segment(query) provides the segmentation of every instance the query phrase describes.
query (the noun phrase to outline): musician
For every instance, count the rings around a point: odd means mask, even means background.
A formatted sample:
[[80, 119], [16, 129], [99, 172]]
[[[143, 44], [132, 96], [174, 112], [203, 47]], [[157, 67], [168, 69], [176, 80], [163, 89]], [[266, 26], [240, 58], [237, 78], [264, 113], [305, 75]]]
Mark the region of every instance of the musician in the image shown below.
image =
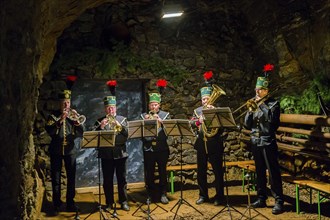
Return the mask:
[[158, 133], [158, 137], [147, 137], [143, 139], [144, 160], [145, 176], [146, 186], [149, 193], [157, 190], [154, 183], [155, 175], [154, 175], [156, 163], [157, 163], [159, 175], [159, 189], [161, 196], [160, 203], [166, 204], [170, 203], [167, 197], [167, 173], [166, 168], [169, 155], [169, 147], [167, 143], [167, 137], [163, 129], [162, 122], [163, 120], [170, 119], [169, 113], [164, 111], [160, 110], [161, 94], [159, 93], [149, 93], [149, 103], [148, 107], [149, 109], [149, 113], [144, 113], [140, 116], [144, 119], [156, 119], [159, 124]]
[[104, 100], [105, 111], [106, 115], [98, 119], [95, 123], [95, 130], [114, 130], [116, 133], [115, 142], [115, 146], [113, 147], [100, 148], [98, 155], [101, 159], [101, 163], [103, 175], [103, 187], [105, 195], [106, 203], [106, 210], [110, 210], [113, 206], [114, 202], [114, 189], [113, 185], [114, 177], [114, 173], [116, 173], [117, 182], [118, 188], [118, 192], [119, 202], [121, 205], [121, 209], [129, 212], [130, 208], [127, 199], [127, 192], [126, 169], [126, 163], [128, 156], [126, 149], [126, 143], [128, 135], [127, 120], [124, 116], [117, 115], [116, 100], [116, 96], [106, 96]]
[[215, 176], [215, 184], [216, 194], [214, 197], [214, 205], [216, 206], [220, 205], [223, 200], [224, 194], [223, 169], [223, 141], [221, 137], [222, 132], [220, 129], [211, 137], [207, 137], [204, 133], [202, 128], [203, 120], [202, 112], [203, 108], [214, 108], [214, 106], [206, 106], [212, 92], [212, 87], [204, 87], [200, 89], [201, 95], [202, 106], [201, 106], [194, 110], [193, 120], [197, 120], [194, 125], [198, 128], [198, 133], [196, 141], [194, 147], [197, 151], [197, 180], [199, 188], [199, 197], [196, 203], [198, 205], [209, 201], [208, 189], [207, 184], [207, 180], [208, 160], [212, 166], [212, 169]]
[[255, 101], [263, 100], [255, 112], [248, 111], [245, 117], [245, 127], [251, 131], [251, 135], [252, 151], [256, 167], [257, 181], [257, 191], [258, 199], [251, 205], [255, 208], [259, 208], [266, 207], [266, 201], [267, 197], [266, 186], [267, 182], [266, 175], [266, 169], [268, 169], [270, 180], [271, 190], [275, 200], [275, 205], [272, 210], [272, 214], [279, 214], [283, 212], [283, 193], [280, 169], [278, 162], [278, 146], [277, 146], [275, 133], [280, 124], [280, 105], [278, 101], [268, 96], [269, 88], [269, 82], [267, 77], [258, 77], [257, 80], [255, 89], [256, 95]]
[[78, 207], [76, 206], [74, 201], [75, 193], [76, 162], [76, 155], [79, 148], [84, 129], [84, 126], [79, 121], [72, 118], [72, 114], [75, 115], [79, 114], [75, 110], [71, 109], [71, 90], [64, 90], [59, 94], [60, 104], [60, 110], [52, 113], [48, 118], [46, 128], [47, 131], [51, 137], [51, 142], [49, 147], [51, 171], [52, 190], [53, 194], [52, 197], [54, 208], [54, 214], [57, 215], [62, 204], [61, 197], [61, 180], [62, 160], [64, 160], [67, 181], [66, 204], [66, 211], [74, 212], [78, 211]]

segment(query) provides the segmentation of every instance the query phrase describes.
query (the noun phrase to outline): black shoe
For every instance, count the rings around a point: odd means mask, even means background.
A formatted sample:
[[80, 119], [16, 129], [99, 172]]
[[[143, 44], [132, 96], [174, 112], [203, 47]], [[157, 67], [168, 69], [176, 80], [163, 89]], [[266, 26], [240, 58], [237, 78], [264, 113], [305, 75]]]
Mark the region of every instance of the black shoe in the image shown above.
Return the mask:
[[254, 208], [262, 208], [266, 207], [266, 201], [261, 199], [256, 200], [253, 204], [252, 202], [251, 206]]
[[125, 202], [121, 203], [121, 209], [127, 211], [131, 210], [130, 209], [130, 208], [127, 201], [123, 201]]
[[110, 212], [113, 207], [113, 204], [107, 204], [104, 208], [104, 209], [106, 212]]
[[166, 195], [164, 193], [163, 195], [162, 193], [161, 198], [160, 200], [162, 204], [168, 204], [169, 202], [169, 201]]
[[69, 212], [79, 212], [79, 207], [74, 204], [70, 204], [66, 206], [66, 211]]
[[203, 198], [205, 197], [200, 196], [198, 200], [196, 202], [197, 205], [201, 204], [208, 201], [210, 199], [207, 198]]
[[51, 213], [50, 214], [51, 216], [55, 216], [59, 215], [60, 209], [60, 207], [58, 206], [54, 206], [54, 207]]
[[272, 214], [276, 215], [279, 214], [283, 213], [284, 211], [283, 204], [281, 203], [275, 203], [275, 205], [272, 210]]

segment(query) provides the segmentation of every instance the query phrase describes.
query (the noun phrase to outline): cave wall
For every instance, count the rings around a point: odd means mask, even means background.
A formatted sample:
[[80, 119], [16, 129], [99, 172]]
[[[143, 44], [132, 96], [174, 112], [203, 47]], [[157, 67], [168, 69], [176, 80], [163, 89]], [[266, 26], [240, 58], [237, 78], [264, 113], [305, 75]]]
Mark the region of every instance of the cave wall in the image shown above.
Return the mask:
[[0, 200], [0, 216], [4, 219], [33, 219], [40, 210], [41, 205], [35, 202], [42, 197], [43, 192], [42, 185], [35, 168], [35, 148], [32, 134], [34, 121], [37, 109], [38, 91], [43, 76], [49, 67], [55, 52], [57, 38], [66, 27], [81, 13], [87, 8], [96, 6], [105, 1], [85, 1], [81, 2], [67, 1], [19, 1], [1, 1], [0, 13], [1, 27], [0, 50], [1, 54], [0, 69], [1, 95], [0, 99], [2, 106], [0, 111], [3, 117], [0, 118], [1, 145], [0, 168], [2, 176], [0, 182], [1, 193]]
[[[273, 78], [275, 84], [286, 82], [290, 85], [302, 85], [303, 82], [308, 81], [318, 72], [324, 71], [329, 74], [330, 61], [329, 32], [329, 1], [324, 0], [316, 1], [281, 1], [271, 0], [267, 1], [226, 1], [218, 5], [211, 1], [211, 6], [205, 1], [187, 1], [189, 5], [199, 9], [197, 16], [168, 36], [164, 33], [156, 33], [150, 29], [157, 27], [154, 22], [146, 23], [136, 33], [146, 32], [147, 37], [138, 41], [139, 45], [132, 47], [140, 50], [143, 45], [147, 48], [151, 46], [153, 53], [159, 54], [171, 62], [186, 62], [174, 64], [186, 67], [199, 84], [202, 71], [211, 69], [221, 74], [219, 80], [220, 85], [228, 79], [239, 82], [234, 84], [223, 84], [228, 90], [229, 95], [239, 100], [232, 106], [237, 106], [253, 94], [253, 80], [266, 62], [274, 63], [277, 68]], [[38, 214], [38, 200], [43, 193], [35, 161], [35, 147], [33, 137], [33, 124], [37, 112], [38, 90], [53, 60], [56, 50], [56, 44], [63, 31], [87, 9], [96, 7], [106, 2], [118, 2], [116, 1], [89, 0], [75, 1], [40, 1], [36, 0], [30, 1], [15, 0], [11, 1], [1, 1], [0, 14], [1, 29], [0, 34], [0, 50], [1, 54], [0, 65], [1, 100], [0, 139], [1, 145], [0, 168], [2, 175], [0, 182], [1, 189], [0, 204], [0, 215], [7, 219], [32, 219]], [[167, 50], [166, 45], [170, 42], [174, 45], [197, 45], [192, 47]], [[210, 37], [207, 33], [210, 26], [220, 30], [216, 36]], [[180, 90], [185, 94], [189, 94], [190, 81]], [[148, 20], [148, 15], [137, 16], [140, 21]], [[165, 44], [159, 44], [158, 39], [170, 38]], [[142, 4], [155, 3], [158, 1], [144, 0]], [[137, 5], [137, 1], [129, 1], [127, 5]], [[202, 48], [204, 52], [199, 54], [197, 48]], [[191, 27], [195, 28], [190, 32], [184, 32]], [[196, 39], [189, 38], [192, 34]], [[238, 48], [236, 42], [241, 42]], [[237, 85], [244, 85], [243, 89]]]

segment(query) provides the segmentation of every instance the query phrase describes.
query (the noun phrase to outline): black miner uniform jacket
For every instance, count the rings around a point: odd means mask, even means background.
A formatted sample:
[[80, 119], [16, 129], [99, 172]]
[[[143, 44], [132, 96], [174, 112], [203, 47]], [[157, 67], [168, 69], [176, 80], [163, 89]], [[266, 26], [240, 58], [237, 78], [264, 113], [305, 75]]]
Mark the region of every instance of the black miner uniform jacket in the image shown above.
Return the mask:
[[280, 124], [280, 106], [277, 100], [272, 98], [268, 98], [264, 103], [259, 106], [260, 111], [252, 112], [248, 112], [245, 118], [245, 127], [251, 131], [251, 141], [253, 145], [258, 146], [265, 146], [276, 145], [276, 138], [275, 133], [278, 128]]
[[[204, 151], [205, 149], [207, 154], [215, 154], [220, 151], [219, 146], [222, 147], [222, 140], [221, 138], [222, 130], [223, 129], [219, 128], [217, 133], [212, 137], [206, 137], [207, 139], [206, 149], [205, 148], [204, 137], [204, 133], [202, 128], [201, 127], [203, 125], [200, 125], [200, 129], [199, 128], [197, 138], [195, 143], [194, 148], [199, 151]], [[202, 114], [203, 106], [200, 106], [194, 110], [194, 118], [199, 118]], [[210, 129], [207, 131], [210, 132]]]
[[[116, 135], [115, 140], [115, 145], [114, 147], [110, 147], [104, 148], [100, 147], [99, 152], [99, 158], [114, 159], [119, 159], [128, 157], [128, 154], [126, 150], [126, 143], [128, 136], [127, 120], [124, 116], [116, 115], [115, 119], [121, 124], [122, 128], [122, 130]], [[101, 122], [107, 116], [102, 116], [104, 117], [99, 118], [95, 124], [95, 130], [102, 130], [99, 126]], [[110, 130], [110, 128], [109, 124], [105, 126], [103, 130]]]
[[[59, 121], [62, 113], [60, 111], [56, 111], [48, 117], [47, 126], [46, 124], [46, 129], [48, 133], [52, 139], [50, 144], [49, 151], [51, 155], [67, 155], [76, 154], [80, 146], [80, 141], [83, 135], [84, 127], [83, 125], [75, 125], [75, 121], [68, 118], [65, 119], [65, 132], [64, 130], [64, 126], [58, 126]], [[63, 146], [63, 141], [66, 141], [67, 145]], [[65, 133], [65, 138], [64, 136]]]
[[[167, 142], [167, 137], [164, 130], [162, 126], [161, 125], [158, 129], [158, 136], [156, 137], [149, 137], [143, 138], [144, 151], [151, 151], [156, 152], [165, 151], [169, 151], [169, 148]], [[164, 112], [166, 111], [159, 110], [159, 112], [155, 113], [163, 120], [170, 119], [170, 117], [169, 112]], [[147, 113], [144, 113], [140, 115], [144, 120]]]

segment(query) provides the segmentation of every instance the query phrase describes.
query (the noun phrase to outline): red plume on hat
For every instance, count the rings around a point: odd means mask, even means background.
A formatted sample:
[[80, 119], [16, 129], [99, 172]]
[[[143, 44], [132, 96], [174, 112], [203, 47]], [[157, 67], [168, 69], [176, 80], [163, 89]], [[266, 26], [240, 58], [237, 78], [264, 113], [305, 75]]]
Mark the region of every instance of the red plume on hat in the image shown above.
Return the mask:
[[74, 75], [70, 75], [66, 76], [66, 84], [68, 89], [71, 90], [71, 89], [78, 77]]
[[115, 96], [115, 91], [117, 84], [116, 80], [110, 80], [106, 82], [106, 84], [108, 87], [112, 95]]
[[264, 64], [263, 70], [265, 77], [268, 77], [270, 72], [273, 71], [274, 67], [274, 65], [272, 64], [266, 64], [265, 66]]
[[164, 79], [159, 79], [156, 84], [156, 85], [158, 88], [160, 94], [162, 94], [167, 85], [167, 81]]
[[214, 79], [213, 78], [213, 73], [212, 71], [208, 71], [203, 74], [203, 75], [205, 82], [208, 86], [212, 86], [212, 83]]

